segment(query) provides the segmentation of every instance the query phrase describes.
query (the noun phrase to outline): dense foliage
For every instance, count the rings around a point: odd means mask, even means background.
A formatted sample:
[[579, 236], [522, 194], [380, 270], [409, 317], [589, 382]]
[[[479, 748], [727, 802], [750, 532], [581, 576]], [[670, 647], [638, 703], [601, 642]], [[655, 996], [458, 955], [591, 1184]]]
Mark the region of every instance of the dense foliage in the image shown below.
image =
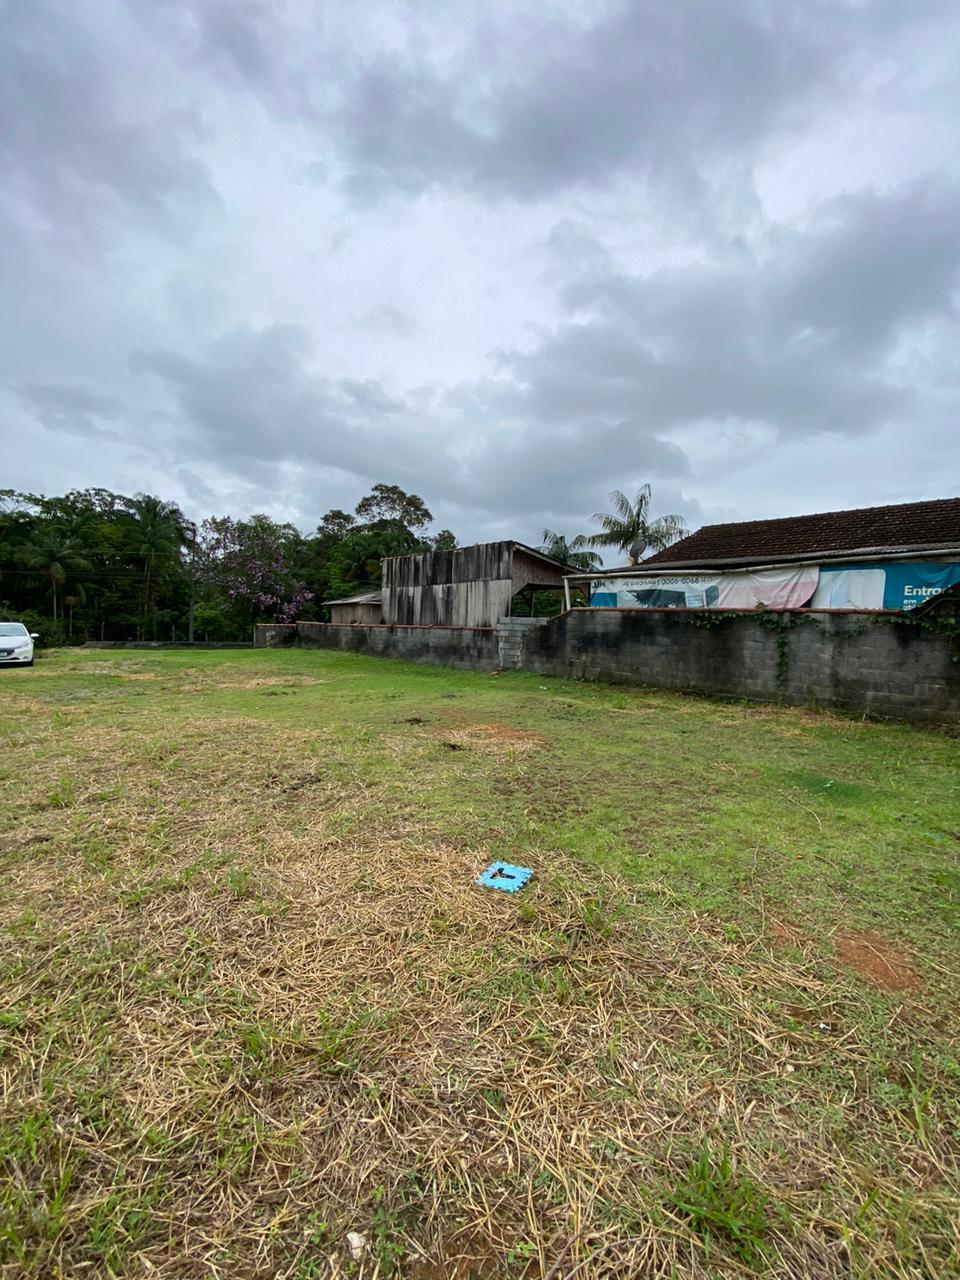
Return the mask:
[[[213, 516], [196, 525], [174, 504], [144, 493], [130, 498], [98, 487], [51, 497], [0, 489], [0, 617], [25, 621], [48, 645], [103, 640], [221, 641], [249, 640], [255, 622], [323, 619], [325, 602], [379, 587], [382, 558], [458, 546], [454, 533], [444, 528], [431, 538], [426, 532], [434, 518], [421, 498], [394, 485], [376, 484], [351, 513], [336, 508], [326, 513], [312, 536], [258, 513], [245, 520]], [[594, 516], [603, 533], [570, 537], [544, 529], [541, 550], [552, 557], [587, 572], [601, 565], [594, 546], [616, 546], [639, 553], [640, 544], [657, 550], [685, 532], [678, 517], [648, 518], [650, 489], [644, 485], [634, 503], [614, 492], [615, 514]], [[556, 592], [540, 592], [525, 607], [540, 615], [557, 609]]]
[[95, 488], [54, 497], [0, 490], [0, 616], [23, 619], [49, 644], [97, 639], [187, 640], [201, 640], [248, 640], [254, 622], [323, 617], [323, 601], [379, 586], [381, 557], [457, 545], [449, 529], [430, 539], [424, 532], [433, 519], [422, 499], [395, 486], [377, 484], [352, 513], [330, 510], [310, 537], [261, 513], [244, 520], [214, 516], [194, 525], [177, 506], [150, 495], [126, 496]]

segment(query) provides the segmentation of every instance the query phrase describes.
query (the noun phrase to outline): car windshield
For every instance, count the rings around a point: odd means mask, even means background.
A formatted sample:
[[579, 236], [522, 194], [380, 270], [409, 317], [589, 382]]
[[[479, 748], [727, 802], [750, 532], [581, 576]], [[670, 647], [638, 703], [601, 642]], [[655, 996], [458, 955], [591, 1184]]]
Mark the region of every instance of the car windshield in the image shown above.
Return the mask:
[[0, 636], [24, 636], [28, 634], [25, 626], [21, 623], [0, 623]]

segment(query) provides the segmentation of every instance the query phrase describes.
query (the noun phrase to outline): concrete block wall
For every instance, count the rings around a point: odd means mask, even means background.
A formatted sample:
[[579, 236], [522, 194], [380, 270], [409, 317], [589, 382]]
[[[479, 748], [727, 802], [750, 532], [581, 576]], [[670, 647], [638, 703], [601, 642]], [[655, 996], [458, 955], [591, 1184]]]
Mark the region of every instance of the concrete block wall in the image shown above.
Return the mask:
[[583, 610], [562, 614], [524, 636], [520, 665], [523, 670], [705, 693], [715, 696], [818, 705], [857, 714], [878, 715], [920, 723], [951, 725], [960, 723], [960, 663], [948, 636], [873, 613], [801, 611], [758, 618], [740, 615], [708, 615], [682, 610]]
[[498, 638], [499, 664], [502, 669], [518, 669], [521, 665], [523, 637], [531, 628], [542, 625], [545, 619], [533, 617], [510, 617], [501, 619], [497, 625], [496, 632]]
[[500, 665], [498, 638], [494, 628], [425, 627], [401, 625], [338, 625], [306, 622], [297, 624], [297, 646], [328, 648], [427, 663], [480, 670], [497, 670]]
[[960, 724], [960, 652], [945, 634], [879, 616], [822, 613], [808, 615], [816, 624], [789, 633], [786, 699], [799, 702], [812, 697], [824, 705], [921, 723]]
[[262, 647], [293, 643], [477, 670], [516, 669], [547, 675], [620, 682], [733, 698], [818, 706], [933, 725], [960, 725], [960, 662], [950, 636], [873, 613], [806, 611], [758, 616], [679, 610], [576, 609], [550, 619], [505, 619], [495, 628], [333, 625], [319, 623], [258, 627], [255, 643]]
[[270, 623], [268, 624], [257, 624], [254, 629], [254, 647], [258, 648], [269, 647], [290, 647], [295, 645], [297, 640], [297, 623], [288, 624]]
[[157, 642], [153, 641], [86, 641], [82, 647], [86, 649], [133, 649], [156, 650], [223, 650], [246, 649], [257, 646], [255, 642], [216, 642], [198, 641], [190, 642], [184, 641]]
[[573, 610], [550, 620], [523, 639], [522, 669], [548, 674], [562, 674], [583, 679], [594, 679], [761, 699], [773, 699], [777, 697], [776, 636], [758, 626], [754, 619], [731, 618], [716, 626], [697, 627], [689, 614], [681, 621], [677, 610], [595, 610]]
[[343, 625], [316, 623], [280, 624], [259, 624], [255, 629], [255, 647], [285, 647], [291, 645], [330, 648], [482, 670], [515, 669], [520, 668], [522, 639], [528, 630], [544, 623], [540, 618], [503, 618], [496, 628], [460, 628], [436, 626], [423, 627], [406, 625]]

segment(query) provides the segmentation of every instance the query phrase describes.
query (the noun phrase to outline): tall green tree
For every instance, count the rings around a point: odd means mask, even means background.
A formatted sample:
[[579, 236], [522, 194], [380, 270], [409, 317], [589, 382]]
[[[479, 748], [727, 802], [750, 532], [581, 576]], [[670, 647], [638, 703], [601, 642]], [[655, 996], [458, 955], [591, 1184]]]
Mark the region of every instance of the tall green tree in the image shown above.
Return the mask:
[[97, 487], [48, 496], [0, 489], [0, 606], [8, 617], [28, 617], [52, 644], [62, 642], [61, 620], [71, 639], [183, 638], [189, 634], [191, 607], [200, 636], [211, 639], [248, 639], [254, 621], [320, 617], [321, 601], [379, 583], [381, 557], [457, 545], [452, 533], [442, 530], [433, 541], [424, 534], [430, 515], [422, 499], [394, 485], [379, 484], [358, 504], [363, 518], [337, 508], [324, 514], [314, 536], [304, 538], [292, 525], [279, 525], [261, 514], [240, 521], [227, 517], [205, 521], [200, 537], [175, 504], [151, 495], [128, 496]]
[[279, 524], [264, 514], [256, 514], [244, 521], [236, 521], [229, 517], [210, 518], [200, 526], [198, 545], [198, 564], [202, 598], [202, 617], [212, 621], [216, 609], [227, 626], [232, 621], [242, 635], [248, 635], [255, 622], [273, 620], [288, 622], [299, 618], [312, 593], [300, 577], [304, 556], [305, 542], [298, 530], [290, 524]]
[[145, 636], [149, 622], [156, 630], [156, 601], [159, 590], [173, 575], [183, 570], [179, 550], [189, 542], [183, 515], [178, 506], [151, 495], [140, 494], [130, 501], [128, 509], [128, 548], [142, 565], [141, 626], [141, 639]]
[[397, 485], [376, 484], [368, 495], [357, 504], [355, 511], [360, 520], [366, 523], [385, 521], [396, 522], [413, 531], [422, 531], [431, 523], [433, 516], [421, 498], [415, 494], [408, 494]]
[[331, 598], [379, 587], [381, 580], [381, 562], [384, 558], [406, 555], [429, 550], [429, 544], [399, 522], [386, 520], [354, 529], [332, 550], [330, 557], [328, 583]]
[[23, 562], [21, 549], [36, 527], [36, 497], [7, 489], [0, 491], [0, 599], [12, 600], [23, 594], [22, 587]]
[[314, 601], [306, 606], [308, 618], [318, 616], [318, 603], [332, 596], [331, 586], [332, 558], [339, 545], [357, 525], [355, 516], [340, 509], [332, 509], [323, 516], [313, 536], [305, 540], [302, 564], [302, 573], [305, 584]]
[[68, 617], [67, 636], [72, 640], [73, 634], [73, 622], [74, 608], [85, 604], [87, 599], [86, 584], [75, 580], [70, 586], [67, 592], [62, 596], [63, 604], [66, 608]]
[[689, 534], [679, 515], [665, 515], [651, 521], [650, 512], [652, 494], [650, 484], [643, 484], [632, 501], [622, 492], [616, 489], [607, 496], [614, 511], [594, 513], [591, 521], [600, 526], [600, 532], [589, 537], [589, 544], [594, 547], [614, 547], [626, 553], [631, 564], [637, 564], [646, 550], [660, 551]]
[[67, 582], [90, 570], [92, 566], [84, 555], [82, 546], [60, 526], [52, 525], [36, 529], [19, 548], [18, 559], [25, 568], [34, 571], [46, 581], [52, 601], [52, 613], [54, 622], [58, 621], [61, 613], [58, 609], [59, 599]]
[[563, 534], [547, 529], [543, 529], [540, 551], [552, 558], [585, 571], [589, 571], [600, 566], [602, 562], [601, 557], [597, 552], [589, 549], [591, 544], [589, 536], [581, 534], [568, 541]]
[[345, 536], [357, 524], [355, 516], [340, 509], [331, 509], [322, 518], [316, 532], [317, 537], [335, 541]]

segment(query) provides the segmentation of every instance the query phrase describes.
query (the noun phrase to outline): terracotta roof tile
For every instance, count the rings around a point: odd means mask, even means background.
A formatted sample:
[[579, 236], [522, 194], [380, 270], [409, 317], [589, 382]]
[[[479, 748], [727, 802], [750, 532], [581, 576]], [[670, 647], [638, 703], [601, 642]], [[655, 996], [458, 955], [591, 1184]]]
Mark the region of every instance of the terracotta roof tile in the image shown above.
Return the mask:
[[665, 566], [715, 567], [730, 564], [760, 564], [820, 557], [827, 558], [882, 552], [960, 547], [960, 497], [939, 500], [755, 521], [709, 525], [642, 562], [642, 567]]

